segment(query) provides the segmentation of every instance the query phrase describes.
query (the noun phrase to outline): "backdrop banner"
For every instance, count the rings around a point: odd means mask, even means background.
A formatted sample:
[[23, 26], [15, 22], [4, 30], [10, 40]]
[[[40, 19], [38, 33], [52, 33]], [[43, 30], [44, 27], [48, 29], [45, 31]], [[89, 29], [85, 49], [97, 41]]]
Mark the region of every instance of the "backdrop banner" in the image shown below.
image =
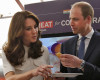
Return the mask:
[[[38, 3], [25, 5], [25, 10], [31, 11], [36, 14], [39, 18], [40, 19], [40, 23], [39, 26], [42, 32], [42, 35], [47, 34], [54, 34], [63, 33], [72, 32], [72, 31], [69, 24], [70, 23], [69, 19], [69, 15], [70, 9], [72, 4], [76, 2], [80, 1], [82, 0], [55, 0], [57, 1], [53, 1]], [[94, 29], [99, 30], [100, 30], [100, 0], [83, 0], [88, 2], [93, 6], [94, 10], [94, 14], [95, 12], [94, 16], [93, 23], [92, 25]]]

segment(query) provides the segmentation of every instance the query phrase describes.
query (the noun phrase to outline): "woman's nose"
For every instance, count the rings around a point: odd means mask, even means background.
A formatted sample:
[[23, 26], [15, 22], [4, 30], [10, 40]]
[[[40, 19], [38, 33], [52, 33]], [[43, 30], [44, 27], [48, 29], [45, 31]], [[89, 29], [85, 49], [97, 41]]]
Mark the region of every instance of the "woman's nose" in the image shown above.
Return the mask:
[[35, 33], [37, 32], [37, 29], [36, 28], [32, 28], [32, 32]]

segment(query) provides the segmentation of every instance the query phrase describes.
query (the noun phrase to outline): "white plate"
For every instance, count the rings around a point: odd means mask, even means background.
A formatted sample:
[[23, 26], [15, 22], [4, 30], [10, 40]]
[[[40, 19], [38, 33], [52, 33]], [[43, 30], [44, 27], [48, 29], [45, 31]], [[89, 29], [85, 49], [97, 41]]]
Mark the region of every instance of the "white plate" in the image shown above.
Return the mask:
[[50, 76], [55, 77], [75, 77], [79, 75], [83, 75], [83, 73], [54, 73]]

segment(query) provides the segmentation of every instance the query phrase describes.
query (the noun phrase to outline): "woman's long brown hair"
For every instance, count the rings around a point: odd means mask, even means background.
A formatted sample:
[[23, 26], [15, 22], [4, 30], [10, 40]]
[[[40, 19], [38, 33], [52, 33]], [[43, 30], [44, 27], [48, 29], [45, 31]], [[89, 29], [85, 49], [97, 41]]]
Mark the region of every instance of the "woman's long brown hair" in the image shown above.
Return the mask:
[[[22, 64], [24, 61], [25, 50], [24, 49], [22, 39], [23, 33], [25, 26], [24, 27], [26, 18], [31, 18], [35, 20], [38, 27], [39, 25], [39, 20], [37, 16], [31, 12], [27, 11], [20, 11], [22, 12], [17, 12], [12, 18], [9, 29], [8, 36], [8, 42], [6, 42], [3, 46], [3, 50], [8, 60], [11, 64], [11, 65], [15, 66], [22, 65]], [[43, 51], [41, 51], [42, 43], [39, 39], [40, 35], [40, 29], [38, 32], [38, 38], [36, 42], [35, 43], [31, 43], [30, 48], [28, 52], [28, 57], [31, 58], [35, 59], [41, 56], [42, 56]], [[38, 28], [39, 30], [39, 27]]]

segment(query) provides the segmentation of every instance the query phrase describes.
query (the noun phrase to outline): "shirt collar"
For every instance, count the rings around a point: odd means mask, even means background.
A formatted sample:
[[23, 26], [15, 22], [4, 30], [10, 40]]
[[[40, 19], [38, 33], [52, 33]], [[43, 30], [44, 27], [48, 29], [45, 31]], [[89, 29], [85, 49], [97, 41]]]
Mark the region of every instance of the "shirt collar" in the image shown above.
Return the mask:
[[[94, 32], [93, 28], [85, 37], [88, 37], [86, 38], [91, 39], [92, 36]], [[80, 40], [82, 36], [79, 34], [78, 33], [79, 39]]]

